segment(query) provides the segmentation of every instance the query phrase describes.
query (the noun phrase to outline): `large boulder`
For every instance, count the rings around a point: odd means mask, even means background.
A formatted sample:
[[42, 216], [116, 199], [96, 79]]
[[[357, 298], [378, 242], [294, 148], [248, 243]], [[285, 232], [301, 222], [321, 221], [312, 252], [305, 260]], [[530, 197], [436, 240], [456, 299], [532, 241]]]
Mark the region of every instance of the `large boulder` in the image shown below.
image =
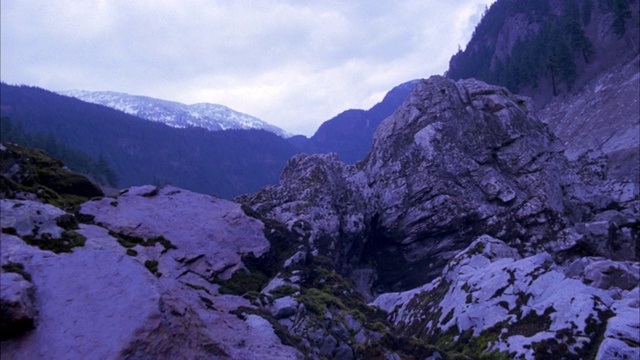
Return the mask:
[[303, 222], [316, 252], [334, 259], [343, 273], [352, 274], [366, 293], [411, 288], [437, 276], [448, 260], [470, 243], [474, 237], [487, 233], [502, 237], [521, 244], [521, 251], [534, 253], [539, 243], [549, 238], [563, 227], [563, 212], [561, 172], [567, 167], [559, 144], [544, 124], [534, 117], [528, 100], [509, 93], [505, 89], [473, 80], [454, 82], [438, 75], [417, 84], [405, 103], [391, 116], [382, 122], [375, 135], [372, 151], [364, 161], [353, 166], [346, 166], [331, 155], [300, 155], [290, 160], [282, 174], [280, 184], [237, 199], [265, 216], [275, 218], [292, 226]]
[[[425, 273], [432, 277], [437, 275], [447, 261], [471, 242], [474, 237], [485, 233], [528, 244], [531, 253], [534, 245], [558, 230], [561, 225], [560, 215], [563, 209], [560, 175], [565, 165], [560, 146], [544, 124], [534, 117], [529, 100], [515, 95], [502, 88], [471, 79], [457, 82], [436, 76], [418, 84], [403, 106], [382, 123], [375, 135], [373, 148], [363, 167], [373, 191], [373, 202], [376, 207], [376, 231], [387, 239], [377, 245], [398, 251], [416, 269], [428, 269]], [[402, 274], [389, 274], [388, 282], [402, 286], [417, 285], [422, 279], [412, 283]], [[377, 255], [373, 261], [383, 261]]]
[[94, 222], [108, 229], [113, 233], [123, 235], [123, 243], [127, 241], [125, 237], [133, 237], [131, 244], [127, 245], [140, 252], [150, 252], [144, 245], [135, 243], [135, 238], [143, 239], [164, 238], [160, 243], [165, 250], [172, 249], [170, 253], [163, 251], [149, 256], [167, 258], [167, 267], [162, 260], [158, 271], [177, 277], [185, 271], [184, 265], [173, 265], [189, 263], [189, 271], [210, 280], [228, 269], [237, 268], [242, 262], [242, 257], [251, 254], [257, 258], [269, 250], [270, 245], [264, 234], [264, 227], [263, 223], [245, 214], [240, 205], [208, 195], [199, 194], [169, 186], [158, 188], [154, 186], [132, 187], [124, 192], [116, 199], [102, 198], [87, 202], [81, 206], [80, 214], [92, 217]]

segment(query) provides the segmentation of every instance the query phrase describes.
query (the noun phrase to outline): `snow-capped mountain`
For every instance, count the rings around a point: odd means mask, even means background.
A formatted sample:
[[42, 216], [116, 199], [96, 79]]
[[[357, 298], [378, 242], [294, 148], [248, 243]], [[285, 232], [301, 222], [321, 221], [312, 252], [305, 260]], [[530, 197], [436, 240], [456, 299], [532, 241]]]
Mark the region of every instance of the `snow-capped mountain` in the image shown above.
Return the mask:
[[276, 134], [284, 138], [292, 137], [292, 135], [277, 127], [252, 116], [234, 110], [222, 105], [206, 103], [188, 105], [177, 102], [130, 94], [108, 91], [97, 91], [72, 90], [59, 92], [59, 94], [76, 98], [83, 101], [103, 105], [147, 120], [161, 122], [173, 127], [181, 128], [192, 127], [201, 127], [213, 131], [233, 129], [262, 129]]

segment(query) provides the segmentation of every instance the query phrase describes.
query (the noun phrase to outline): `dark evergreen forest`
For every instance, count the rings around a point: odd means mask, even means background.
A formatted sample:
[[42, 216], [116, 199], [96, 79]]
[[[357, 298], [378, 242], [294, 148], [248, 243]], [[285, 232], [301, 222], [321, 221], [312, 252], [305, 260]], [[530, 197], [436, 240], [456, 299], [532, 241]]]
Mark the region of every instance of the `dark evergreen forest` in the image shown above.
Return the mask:
[[265, 185], [277, 183], [281, 171], [289, 158], [296, 153], [295, 148], [285, 140], [272, 133], [260, 130], [236, 130], [212, 132], [199, 128], [176, 129], [163, 124], [148, 121], [99, 105], [86, 103], [76, 99], [59, 95], [39, 88], [26, 86], [14, 86], [2, 83], [0, 94], [2, 115], [10, 118], [14, 127], [18, 126], [33, 138], [42, 137], [51, 139], [67, 148], [79, 149], [90, 157], [111, 165], [121, 187], [146, 184], [170, 184], [194, 191], [213, 194], [227, 198], [258, 190]]
[[[585, 27], [589, 25], [595, 10], [612, 14], [613, 20], [612, 31], [621, 38], [626, 31], [626, 20], [631, 18], [630, 0], [564, 0], [559, 15], [552, 10], [549, 0], [507, 0], [496, 2], [486, 10], [482, 19], [476, 27], [471, 40], [464, 51], [460, 51], [452, 57], [447, 75], [451, 79], [473, 78], [504, 86], [515, 92], [526, 86], [536, 88], [541, 79], [549, 79], [552, 85], [552, 92], [557, 96], [559, 84], [564, 84], [570, 88], [577, 77], [577, 61], [590, 62], [595, 55], [593, 43], [585, 34]], [[538, 30], [519, 40], [505, 59], [496, 58], [496, 40], [507, 19], [521, 13], [531, 23], [538, 24]]]
[[50, 133], [46, 135], [39, 133], [31, 134], [26, 132], [19, 123], [15, 124], [7, 117], [0, 117], [0, 141], [14, 143], [22, 146], [39, 149], [43, 150], [52, 156], [62, 161], [71, 170], [88, 176], [100, 184], [114, 187], [118, 187], [118, 177], [107, 160], [101, 154], [96, 158], [79, 149], [70, 146], [58, 139]]

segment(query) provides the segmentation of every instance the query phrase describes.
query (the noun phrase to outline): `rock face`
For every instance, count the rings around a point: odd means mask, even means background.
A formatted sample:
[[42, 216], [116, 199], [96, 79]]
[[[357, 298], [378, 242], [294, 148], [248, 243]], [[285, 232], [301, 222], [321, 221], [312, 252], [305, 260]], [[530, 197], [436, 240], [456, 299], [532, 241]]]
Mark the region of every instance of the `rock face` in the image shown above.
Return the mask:
[[[113, 232], [146, 239], [162, 236], [167, 242], [162, 244], [165, 251], [171, 249], [172, 262], [189, 263], [188, 269], [181, 266], [173, 269], [160, 266], [158, 270], [168, 275], [178, 277], [187, 270], [207, 279], [212, 278], [226, 270], [241, 264], [241, 257], [250, 254], [256, 257], [263, 255], [269, 248], [269, 243], [263, 234], [264, 226], [261, 222], [245, 215], [240, 205], [210, 196], [198, 194], [169, 186], [159, 189], [154, 186], [143, 186], [130, 189], [116, 199], [104, 198], [83, 204], [79, 213], [92, 216], [95, 221]], [[144, 252], [145, 246], [137, 245], [131, 249]]]
[[640, 94], [639, 82], [640, 78], [639, 66], [640, 55], [636, 55], [632, 60], [591, 80], [581, 89], [570, 94], [554, 98], [539, 113], [540, 118], [547, 123], [553, 131], [565, 144], [567, 158], [576, 159], [588, 153], [590, 157], [605, 155], [609, 160], [606, 172], [609, 177], [630, 180], [637, 183], [640, 172], [640, 125], [638, 121], [638, 113]]
[[555, 264], [551, 255], [545, 252], [521, 259], [516, 249], [511, 248], [501, 241], [485, 235], [475, 241], [448, 264], [441, 277], [422, 287], [403, 293], [388, 293], [377, 298], [373, 303], [389, 312], [390, 319], [408, 336], [418, 334], [427, 342], [438, 342], [442, 347], [454, 349], [457, 345], [475, 337], [478, 342], [471, 350], [483, 353], [506, 352], [512, 358], [523, 356], [528, 359], [537, 358], [556, 358], [571, 352], [579, 358], [594, 356], [598, 359], [621, 358], [637, 358], [640, 354], [640, 349], [636, 344], [639, 335], [638, 268], [629, 269], [627, 265], [610, 262], [611, 266], [621, 265], [623, 273], [635, 278], [635, 283], [629, 291], [614, 287], [609, 291], [588, 285], [592, 281], [586, 277], [570, 278]]
[[[632, 181], [612, 179], [597, 169], [607, 164], [604, 158], [583, 159], [579, 162], [570, 162], [561, 154], [564, 148], [546, 126], [534, 116], [528, 100], [509, 93], [505, 89], [473, 80], [455, 82], [441, 77], [433, 77], [418, 84], [403, 106], [381, 124], [375, 136], [372, 151], [364, 161], [353, 166], [346, 166], [330, 155], [299, 155], [291, 159], [282, 174], [280, 185], [267, 188], [256, 194], [237, 198], [262, 214], [288, 224], [293, 228], [305, 229], [314, 250], [335, 259], [343, 274], [351, 274], [361, 290], [377, 292], [412, 288], [437, 276], [448, 261], [476, 237], [486, 234], [506, 239], [524, 254], [533, 254], [548, 246], [555, 246], [557, 251], [581, 247], [589, 249], [584, 255], [598, 255], [630, 260], [637, 256], [633, 246], [633, 224], [637, 223], [638, 185]], [[598, 230], [597, 219], [604, 221]], [[615, 236], [607, 238], [610, 230]]]
[[[242, 306], [252, 307], [249, 301], [238, 296], [217, 294], [218, 286], [209, 280], [220, 277], [225, 270], [243, 268], [242, 256], [259, 257], [270, 251], [270, 243], [265, 237], [263, 223], [244, 214], [239, 204], [171, 187], [160, 189], [149, 186], [131, 189], [116, 199], [108, 198], [86, 202], [77, 216], [85, 221], [93, 216], [96, 225], [82, 223], [73, 231], [85, 238], [84, 246], [75, 247], [68, 253], [56, 253], [31, 246], [17, 236], [3, 233], [1, 239], [3, 341], [6, 333], [11, 335], [30, 323], [34, 328], [23, 335], [2, 343], [2, 357], [19, 358], [249, 358], [258, 353], [269, 353], [275, 358], [303, 358], [297, 349], [283, 345], [268, 321], [256, 316], [242, 319], [230, 312]], [[27, 209], [48, 206], [31, 201], [22, 201], [20, 206], [4, 206], [10, 200], [3, 200], [3, 225], [5, 219], [19, 219]], [[17, 264], [30, 276], [29, 282], [14, 272], [3, 272]], [[16, 226], [16, 234], [22, 234], [22, 226]]]
[[32, 284], [20, 274], [10, 272], [0, 274], [0, 287], [1, 291], [0, 296], [0, 340], [4, 340], [16, 337], [33, 328], [36, 311], [33, 304], [33, 295], [34, 289]]
[[559, 146], [547, 128], [533, 117], [528, 100], [509, 94], [503, 89], [472, 80], [456, 83], [441, 77], [434, 77], [418, 85], [402, 108], [380, 125], [374, 140], [374, 147], [364, 166], [376, 206], [378, 232], [383, 231], [408, 261], [434, 265], [435, 272], [458, 251], [468, 245], [469, 238], [484, 233], [490, 233], [531, 243], [539, 240], [550, 232], [559, 230], [555, 226], [562, 211], [560, 171], [564, 165]]

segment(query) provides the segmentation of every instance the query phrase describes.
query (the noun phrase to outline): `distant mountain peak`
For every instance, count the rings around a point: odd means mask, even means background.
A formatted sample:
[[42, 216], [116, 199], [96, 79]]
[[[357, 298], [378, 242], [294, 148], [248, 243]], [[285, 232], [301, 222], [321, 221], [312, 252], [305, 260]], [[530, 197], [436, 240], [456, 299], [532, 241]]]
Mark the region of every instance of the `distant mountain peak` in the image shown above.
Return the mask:
[[199, 127], [212, 131], [235, 129], [262, 129], [276, 134], [284, 138], [293, 136], [282, 129], [267, 123], [253, 116], [236, 111], [223, 105], [208, 103], [198, 103], [189, 105], [173, 101], [158, 99], [146, 96], [134, 95], [111, 91], [98, 91], [71, 90], [58, 92], [61, 95], [73, 97], [86, 102], [102, 105], [151, 121], [161, 122], [176, 128]]

